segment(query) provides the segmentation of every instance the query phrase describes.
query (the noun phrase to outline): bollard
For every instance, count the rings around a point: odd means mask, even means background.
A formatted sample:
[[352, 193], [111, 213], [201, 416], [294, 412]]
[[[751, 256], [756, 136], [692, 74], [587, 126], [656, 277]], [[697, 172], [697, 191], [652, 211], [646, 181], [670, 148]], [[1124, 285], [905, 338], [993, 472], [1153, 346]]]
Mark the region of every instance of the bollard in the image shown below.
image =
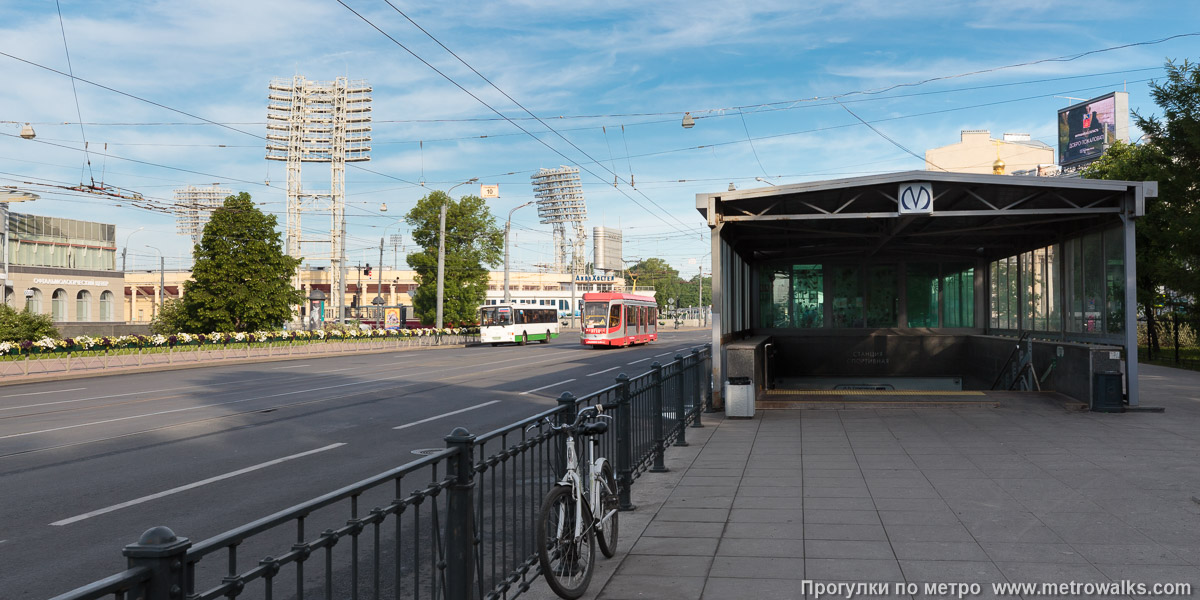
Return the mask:
[[662, 367], [660, 363], [656, 361], [651, 364], [652, 376], [654, 382], [652, 391], [653, 407], [654, 464], [648, 471], [657, 473], [669, 471], [664, 462], [664, 435], [662, 410], [663, 412], [663, 382]]
[[616, 381], [620, 387], [618, 412], [616, 419], [617, 449], [616, 466], [619, 491], [619, 511], [630, 511], [636, 508], [631, 501], [632, 470], [632, 416], [629, 378], [626, 374], [622, 373], [617, 376]]
[[701, 418], [703, 401], [702, 400], [704, 395], [702, 385], [704, 372], [702, 358], [698, 349], [693, 348], [691, 352], [692, 364], [693, 395], [692, 393], [693, 410], [695, 414], [691, 427], [696, 428], [702, 428]]
[[150, 570], [149, 580], [145, 583], [140, 597], [146, 600], [162, 600], [181, 599], [188, 592], [186, 588], [187, 580], [185, 564], [186, 554], [192, 543], [186, 538], [179, 537], [170, 529], [164, 526], [158, 526], [145, 531], [137, 542], [126, 546], [123, 551], [129, 568], [144, 567]]
[[675, 390], [674, 407], [676, 419], [674, 429], [678, 429], [678, 435], [674, 443], [675, 446], [684, 447], [689, 446], [686, 439], [687, 418], [684, 407], [687, 386], [686, 367], [683, 356], [678, 353], [674, 355], [674, 360], [679, 366], [679, 370], [675, 376], [677, 379]]
[[455, 474], [455, 483], [448, 488], [447, 509], [445, 528], [445, 600], [472, 600], [475, 596], [473, 591], [475, 587], [474, 514], [473, 445], [476, 438], [464, 428], [458, 426], [444, 439], [448, 448], [457, 448], [459, 452], [448, 458], [447, 473]]

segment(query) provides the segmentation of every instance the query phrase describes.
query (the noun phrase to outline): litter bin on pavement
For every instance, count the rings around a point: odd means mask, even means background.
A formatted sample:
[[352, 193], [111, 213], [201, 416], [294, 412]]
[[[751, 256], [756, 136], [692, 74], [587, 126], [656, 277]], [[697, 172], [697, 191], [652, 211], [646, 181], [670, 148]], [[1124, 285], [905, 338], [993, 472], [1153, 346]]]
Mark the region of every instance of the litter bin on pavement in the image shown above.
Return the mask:
[[755, 390], [750, 377], [735, 377], [727, 378], [724, 395], [726, 404], [725, 411], [727, 417], [733, 417], [752, 418], [755, 413]]
[[1124, 404], [1121, 373], [1114, 373], [1098, 372], [1094, 374], [1093, 395], [1091, 408], [1092, 412], [1119, 413], [1124, 412], [1125, 408]]

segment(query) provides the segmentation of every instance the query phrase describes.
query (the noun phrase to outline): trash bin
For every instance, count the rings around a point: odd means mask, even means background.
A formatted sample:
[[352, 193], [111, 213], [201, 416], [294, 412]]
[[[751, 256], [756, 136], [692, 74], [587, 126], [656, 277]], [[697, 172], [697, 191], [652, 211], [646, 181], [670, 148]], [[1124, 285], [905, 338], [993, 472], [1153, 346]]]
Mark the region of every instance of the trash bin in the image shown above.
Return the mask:
[[726, 417], [733, 417], [752, 418], [755, 413], [755, 398], [754, 387], [750, 377], [729, 377], [725, 386]]
[[1091, 410], [1095, 412], [1116, 413], [1124, 412], [1124, 405], [1122, 383], [1122, 377], [1120, 373], [1094, 373], [1093, 394]]

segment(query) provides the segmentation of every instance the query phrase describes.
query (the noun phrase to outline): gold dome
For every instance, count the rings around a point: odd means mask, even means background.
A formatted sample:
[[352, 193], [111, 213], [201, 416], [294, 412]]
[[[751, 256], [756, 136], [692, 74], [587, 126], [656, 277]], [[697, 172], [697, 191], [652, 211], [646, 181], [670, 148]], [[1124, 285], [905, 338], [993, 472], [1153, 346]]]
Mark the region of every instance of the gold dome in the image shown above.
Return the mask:
[[993, 174], [1001, 175], [1005, 174], [1005, 165], [1004, 161], [998, 158], [992, 165], [993, 169]]

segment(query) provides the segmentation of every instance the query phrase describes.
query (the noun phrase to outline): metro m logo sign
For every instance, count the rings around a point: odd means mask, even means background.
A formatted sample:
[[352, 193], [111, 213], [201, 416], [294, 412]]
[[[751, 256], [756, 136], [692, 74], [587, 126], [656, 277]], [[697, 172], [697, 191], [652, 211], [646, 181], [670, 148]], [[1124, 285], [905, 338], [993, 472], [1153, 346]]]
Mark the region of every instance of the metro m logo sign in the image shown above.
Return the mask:
[[898, 194], [899, 214], [931, 214], [933, 210], [932, 184], [928, 182], [921, 183], [906, 183], [899, 186]]

